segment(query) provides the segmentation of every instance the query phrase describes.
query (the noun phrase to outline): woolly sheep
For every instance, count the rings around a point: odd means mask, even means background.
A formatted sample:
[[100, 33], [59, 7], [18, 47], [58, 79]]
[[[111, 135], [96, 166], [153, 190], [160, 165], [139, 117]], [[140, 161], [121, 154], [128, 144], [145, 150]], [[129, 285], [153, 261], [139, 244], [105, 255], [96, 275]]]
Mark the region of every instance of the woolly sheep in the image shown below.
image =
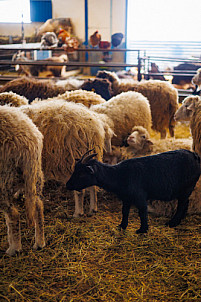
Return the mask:
[[11, 106], [18, 107], [23, 105], [27, 105], [28, 104], [28, 100], [24, 97], [12, 92], [11, 90], [10, 92], [8, 92], [0, 93], [0, 105], [2, 106], [8, 104]]
[[193, 147], [192, 145], [193, 150], [201, 156], [201, 100], [199, 96], [190, 96], [186, 98], [185, 98], [182, 105], [176, 113], [175, 116], [175, 120], [179, 121], [186, 120], [190, 119], [190, 127], [193, 140]]
[[25, 206], [28, 225], [35, 225], [35, 240], [34, 249], [45, 247], [44, 230], [43, 205], [40, 196], [43, 186], [43, 174], [41, 168], [41, 155], [43, 143], [43, 136], [30, 119], [17, 108], [6, 106], [0, 106], [0, 190], [1, 199], [0, 206], [0, 210], [5, 213], [6, 222], [8, 230], [8, 237], [9, 247], [6, 254], [12, 255], [21, 250], [21, 243], [20, 226], [19, 213], [14, 204], [14, 193], [23, 186], [25, 194]]
[[19, 95], [26, 97], [29, 101], [30, 102], [37, 98], [44, 99], [51, 98], [58, 95], [63, 93], [66, 91], [64, 88], [56, 86], [53, 81], [49, 80], [42, 80], [26, 77], [21, 77], [8, 82], [1, 87], [0, 88], [0, 93], [5, 92], [9, 92], [11, 91]]
[[156, 131], [160, 132], [161, 138], [166, 138], [166, 129], [168, 129], [172, 138], [174, 135], [174, 129], [175, 125], [174, 116], [175, 113], [178, 108], [178, 94], [176, 89], [169, 83], [164, 81], [154, 80], [143, 81], [139, 82], [129, 79], [122, 79], [120, 80], [114, 72], [104, 71], [100, 71], [97, 73], [97, 77], [110, 79], [112, 86], [113, 94], [116, 95], [124, 91], [130, 91], [128, 90], [136, 91], [143, 94], [149, 100], [151, 109], [152, 119], [152, 128]]
[[[63, 100], [56, 100], [54, 101], [42, 101], [29, 105], [20, 107], [23, 112], [27, 114], [38, 127], [41, 132], [44, 136], [43, 150], [42, 155], [42, 164], [45, 180], [55, 180], [65, 184], [71, 176], [76, 159], [79, 158], [81, 153], [89, 149], [94, 148], [98, 154], [98, 157], [101, 161], [106, 138], [112, 140], [111, 137], [106, 137], [103, 121], [95, 114], [82, 104], [77, 104]], [[83, 215], [83, 194], [75, 193], [75, 208], [74, 217], [78, 217], [79, 215]], [[97, 202], [94, 188], [90, 188], [90, 215], [97, 211]]]
[[62, 99], [67, 101], [76, 103], [80, 103], [84, 105], [89, 108], [90, 107], [93, 105], [101, 104], [106, 102], [102, 97], [94, 92], [90, 91], [85, 91], [80, 89], [80, 90], [67, 91], [64, 93], [59, 95], [55, 98], [49, 98], [48, 100]]
[[151, 126], [151, 115], [150, 106], [148, 101], [146, 97], [139, 93], [132, 91], [128, 92], [124, 92], [112, 98], [108, 101], [102, 104], [92, 106], [90, 109], [95, 112], [105, 114], [108, 116], [111, 121], [111, 126], [113, 123], [113, 130], [115, 134], [112, 139], [112, 145], [121, 145], [124, 140], [128, 135], [131, 131], [132, 127], [136, 125], [140, 125], [144, 127], [150, 132]]

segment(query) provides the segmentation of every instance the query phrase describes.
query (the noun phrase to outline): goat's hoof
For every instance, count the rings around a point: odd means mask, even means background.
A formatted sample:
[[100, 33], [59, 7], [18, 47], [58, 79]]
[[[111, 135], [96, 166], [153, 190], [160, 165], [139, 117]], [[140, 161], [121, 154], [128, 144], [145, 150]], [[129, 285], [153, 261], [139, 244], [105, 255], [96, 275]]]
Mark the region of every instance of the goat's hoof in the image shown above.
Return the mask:
[[125, 226], [121, 224], [118, 226], [118, 230], [121, 231], [121, 230], [125, 231], [127, 227], [128, 226]]
[[147, 233], [148, 230], [146, 229], [141, 229], [141, 228], [137, 230], [136, 233], [136, 234], [140, 234]]
[[178, 226], [180, 224], [176, 221], [170, 221], [166, 223], [166, 226], [169, 226], [171, 228]]

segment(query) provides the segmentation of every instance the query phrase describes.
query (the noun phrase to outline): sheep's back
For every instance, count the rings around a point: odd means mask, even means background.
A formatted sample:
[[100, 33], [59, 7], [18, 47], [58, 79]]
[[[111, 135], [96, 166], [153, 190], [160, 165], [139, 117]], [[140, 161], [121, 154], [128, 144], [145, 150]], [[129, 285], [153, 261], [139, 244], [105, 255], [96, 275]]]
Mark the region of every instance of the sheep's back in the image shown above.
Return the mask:
[[104, 143], [104, 137], [105, 133], [102, 124], [85, 106], [71, 102], [66, 102], [62, 100], [55, 101], [41, 101], [35, 104], [27, 106], [24, 106], [23, 111], [32, 119], [44, 136], [43, 158], [42, 163], [46, 181], [52, 179], [66, 183], [70, 177], [73, 171], [76, 159], [81, 157], [81, 155], [90, 149], [95, 148], [95, 152], [97, 152], [100, 161], [102, 158]]
[[113, 122], [114, 126], [114, 133], [117, 135], [112, 138], [112, 145], [118, 145], [122, 144], [123, 140], [130, 134], [133, 127], [139, 125], [145, 128], [150, 132], [152, 122], [151, 119], [151, 115], [150, 106], [148, 100], [144, 96], [137, 92], [132, 92], [130, 91], [125, 93], [125, 92], [118, 95], [112, 98], [104, 104], [93, 106], [91, 109], [99, 113], [103, 113], [107, 115]]

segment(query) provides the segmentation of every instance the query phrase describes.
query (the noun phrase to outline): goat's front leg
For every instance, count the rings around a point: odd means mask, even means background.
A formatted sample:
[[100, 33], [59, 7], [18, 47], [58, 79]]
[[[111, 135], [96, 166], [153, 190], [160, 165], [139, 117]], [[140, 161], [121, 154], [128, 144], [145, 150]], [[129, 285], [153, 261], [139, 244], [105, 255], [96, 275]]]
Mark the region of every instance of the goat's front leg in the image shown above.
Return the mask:
[[74, 191], [75, 205], [75, 211], [73, 215], [74, 218], [81, 216], [85, 215], [84, 214], [84, 209], [83, 205], [84, 201], [85, 190], [83, 190], [80, 192]]
[[45, 245], [44, 232], [44, 218], [43, 207], [43, 203], [40, 198], [37, 198], [36, 203], [35, 221], [35, 243], [33, 248], [36, 250], [38, 249], [42, 249]]
[[125, 202], [123, 202], [122, 211], [122, 220], [120, 225], [119, 226], [120, 231], [121, 229], [125, 230], [127, 228], [128, 224], [128, 219], [131, 205], [129, 203]]
[[147, 233], [148, 229], [148, 221], [147, 206], [146, 202], [144, 202], [139, 205], [141, 206], [138, 206], [139, 215], [141, 224], [140, 229], [139, 228], [136, 232], [137, 234], [142, 233]]
[[21, 249], [21, 243], [20, 224], [20, 216], [18, 210], [13, 206], [8, 206], [5, 210], [4, 208], [5, 217], [7, 226], [8, 236], [9, 247], [6, 252], [7, 254], [11, 256], [15, 255], [15, 253], [20, 251]]
[[92, 215], [97, 212], [97, 196], [96, 187], [92, 186], [94, 187], [90, 187], [89, 189], [90, 195], [90, 204], [89, 215]]

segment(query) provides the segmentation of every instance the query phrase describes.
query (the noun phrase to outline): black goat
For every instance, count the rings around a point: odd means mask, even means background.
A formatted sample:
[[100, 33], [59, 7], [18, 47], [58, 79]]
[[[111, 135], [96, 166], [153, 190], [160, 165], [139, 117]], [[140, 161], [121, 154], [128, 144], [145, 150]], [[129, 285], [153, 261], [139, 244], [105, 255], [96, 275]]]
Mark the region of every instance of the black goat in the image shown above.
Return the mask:
[[122, 214], [122, 221], [119, 227], [125, 230], [128, 224], [128, 218], [131, 205], [135, 205], [138, 209], [141, 222], [141, 226], [136, 233], [146, 233], [148, 229], [147, 212], [147, 200], [157, 200], [170, 201], [174, 199], [178, 199], [178, 206], [175, 214], [167, 224], [171, 227], [177, 226], [185, 216], [188, 208], [188, 199], [192, 192], [200, 175], [200, 159], [197, 154], [187, 150], [181, 149], [144, 157], [125, 160], [115, 165], [110, 165], [102, 163], [92, 158], [97, 154], [85, 155], [76, 163], [74, 172], [69, 180], [66, 184], [66, 188], [70, 190], [81, 190], [90, 186], [98, 186], [109, 192], [113, 192], [123, 201]]

